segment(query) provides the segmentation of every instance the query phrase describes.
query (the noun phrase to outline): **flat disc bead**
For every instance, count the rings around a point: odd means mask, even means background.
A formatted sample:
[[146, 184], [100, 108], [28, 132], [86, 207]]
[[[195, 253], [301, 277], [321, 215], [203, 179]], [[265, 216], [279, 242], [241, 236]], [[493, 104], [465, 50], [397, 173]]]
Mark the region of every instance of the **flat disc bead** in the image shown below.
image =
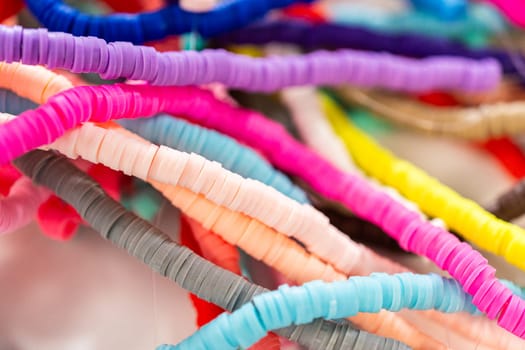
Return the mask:
[[[475, 293], [472, 300], [473, 304], [477, 305], [479, 309], [483, 312], [487, 311], [487, 307], [486, 302], [488, 298], [490, 302], [491, 300], [491, 296], [492, 294], [487, 295], [491, 289], [491, 287], [497, 283], [496, 279], [492, 278], [492, 279], [485, 280], [481, 285], [480, 287]], [[493, 289], [491, 293], [493, 293]]]
[[241, 187], [241, 185], [244, 179], [240, 175], [233, 173], [227, 175], [223, 188], [221, 196], [217, 202], [219, 204], [227, 207], [231, 204], [235, 197], [238, 193]]
[[241, 236], [244, 232], [250, 221], [245, 217], [240, 216], [238, 213], [231, 212], [225, 209], [222, 214], [219, 218], [215, 224], [211, 229], [215, 232], [220, 233], [224, 238], [227, 233], [227, 241], [231, 244], [237, 245], [237, 243]]
[[245, 178], [241, 183], [233, 199], [228, 206], [231, 210], [239, 211], [245, 213], [249, 215], [246, 209], [249, 205], [251, 201], [256, 200], [256, 199], [252, 197], [250, 192], [255, 188], [250, 181]]
[[[134, 167], [135, 162], [136, 164], [137, 159], [143, 148], [148, 147], [140, 142], [135, 142], [135, 140], [128, 140], [126, 148], [120, 159], [118, 166], [123, 173], [127, 175], [136, 175], [133, 173]], [[146, 180], [146, 177], [141, 178]], [[145, 165], [148, 167], [149, 169], [149, 165]]]
[[[254, 153], [249, 152], [247, 148], [242, 147], [238, 144], [232, 143], [232, 147], [237, 150], [238, 150], [234, 161], [231, 165], [231, 169], [236, 169], [236, 172], [244, 174], [246, 176], [251, 172], [254, 167], [259, 168], [260, 160], [256, 157]], [[261, 173], [262, 176], [257, 176], [256, 179], [263, 178], [265, 174]], [[258, 174], [255, 171], [254, 174]], [[254, 177], [253, 175], [248, 177]]]
[[[260, 197], [260, 193], [265, 190], [263, 186], [258, 185], [262, 184], [257, 181], [249, 179], [244, 180], [249, 184], [247, 187], [247, 198], [249, 199], [244, 206], [243, 212], [266, 223], [268, 226], [273, 227], [273, 225], [269, 222], [261, 220], [258, 214], [255, 209], [258, 205], [258, 203], [261, 199]], [[269, 187], [267, 191], [270, 191]]]
[[495, 220], [491, 220], [488, 216], [486, 220], [480, 219], [482, 225], [479, 226], [483, 233], [477, 241], [477, 245], [481, 248], [486, 249], [490, 249], [495, 248], [498, 252], [504, 253], [501, 248], [502, 248], [503, 235], [501, 233], [505, 228], [501, 226], [499, 222]]
[[10, 72], [18, 63], [12, 63], [0, 62], [0, 86], [4, 87], [5, 88], [9, 88], [11, 84], [11, 79], [7, 78], [9, 71], [12, 75], [12, 72]]
[[419, 216], [415, 213], [410, 211], [400, 211], [398, 206], [396, 205], [394, 201], [390, 201], [390, 205], [385, 209], [382, 219], [380, 223], [383, 228], [391, 237], [398, 238], [402, 232], [405, 226], [409, 223], [414, 220], [419, 220]]
[[[118, 244], [125, 249], [131, 250], [137, 247], [137, 243], [143, 235], [139, 229], [138, 231], [136, 226], [130, 225], [120, 232], [120, 235], [116, 234], [111, 235], [112, 241]], [[108, 232], [108, 238], [111, 232]]]
[[451, 255], [454, 249], [459, 243], [453, 239], [449, 239], [449, 237], [443, 236], [443, 241], [437, 241], [443, 244], [437, 244], [433, 247], [430, 247], [430, 250], [427, 255], [441, 268], [443, 269], [445, 265], [444, 264], [449, 256]]
[[203, 169], [195, 181], [194, 188], [196, 192], [203, 193], [205, 197], [206, 195], [212, 187], [219, 172], [223, 171], [221, 164], [215, 161], [207, 161]]
[[373, 272], [369, 277], [374, 279], [380, 284], [382, 297], [382, 308], [389, 310], [392, 303], [393, 295], [393, 290], [392, 286], [394, 277], [385, 273], [379, 273]]
[[362, 312], [370, 312], [374, 313], [378, 312], [382, 309], [383, 301], [382, 302], [381, 284], [377, 280], [371, 279], [364, 279], [357, 276], [349, 280], [356, 285], [357, 296], [359, 300], [359, 310]]
[[324, 229], [330, 226], [330, 223], [328, 217], [318, 210], [311, 205], [307, 204], [302, 205], [303, 209], [307, 212], [307, 217], [311, 220], [313, 225], [315, 225], [320, 229]]
[[16, 84], [13, 90], [15, 92], [21, 96], [25, 97], [37, 103], [44, 103], [40, 98], [44, 89], [47, 87], [48, 82], [56, 76], [47, 71], [43, 69], [26, 69], [26, 66], [21, 66], [17, 69], [16, 80]]
[[431, 287], [431, 291], [430, 295], [432, 296], [431, 301], [432, 299], [432, 307], [436, 309], [443, 298], [444, 288], [444, 280], [440, 275], [433, 273], [432, 273], [428, 275], [430, 281]]
[[328, 282], [332, 281], [341, 280], [345, 280], [346, 276], [335, 270], [333, 266], [329, 264], [322, 263], [323, 267], [323, 270], [319, 277], [321, 279]]
[[355, 283], [351, 282], [351, 280], [343, 280], [339, 281], [331, 282], [331, 286], [332, 294], [334, 299], [337, 303], [337, 311], [332, 315], [336, 318], [340, 318], [352, 316], [356, 315], [360, 310], [360, 306], [359, 302], [358, 293]]
[[[261, 220], [266, 224], [271, 227], [279, 231], [281, 230], [276, 226], [276, 223], [280, 220], [280, 216], [283, 214], [282, 210], [287, 207], [286, 203], [289, 199], [285, 200], [281, 200], [271, 201], [275, 204], [271, 207], [271, 209], [263, 213], [262, 217], [264, 217], [264, 220]], [[261, 188], [260, 193], [264, 190]]]
[[307, 213], [302, 206], [299, 206], [299, 208], [297, 212], [295, 212], [294, 216], [289, 219], [293, 220], [293, 225], [289, 231], [291, 235], [295, 237], [299, 235], [305, 230], [306, 226], [309, 222], [309, 221], [307, 217]]
[[494, 279], [495, 273], [495, 269], [489, 265], [479, 265], [471, 274], [465, 281], [463, 288], [470, 294], [475, 296], [478, 292], [485, 281]]
[[[522, 337], [525, 332], [525, 313], [522, 311], [525, 310], [525, 301], [520, 298], [513, 298], [509, 304], [505, 313], [500, 317], [499, 321], [506, 329], [510, 330], [515, 334]], [[509, 323], [505, 322], [508, 318]]]
[[49, 99], [47, 103], [41, 106], [40, 109], [45, 110], [47, 106], [51, 106], [55, 109], [55, 113], [51, 116], [54, 124], [58, 126], [58, 130], [64, 129], [56, 138], [62, 136], [65, 131], [75, 127], [82, 123], [87, 121], [92, 117], [93, 111], [91, 105], [82, 105], [82, 98], [88, 97], [83, 101], [90, 101], [89, 97], [82, 93], [84, 91], [80, 90], [75, 92], [70, 89], [71, 93], [66, 93], [58, 94]]
[[[207, 138], [208, 137], [204, 134], [204, 130], [200, 128], [194, 127], [187, 127], [183, 129], [189, 130], [183, 135], [187, 135], [187, 138], [184, 143], [185, 147], [190, 148], [191, 148], [193, 153], [201, 154], [201, 153], [197, 151], [197, 149], [196, 145], [199, 143], [205, 142]], [[183, 141], [183, 137], [179, 137], [179, 141]], [[205, 156], [204, 154], [201, 155]]]
[[[508, 303], [511, 298], [515, 298], [518, 296], [513, 296], [512, 292], [502, 285], [498, 285], [497, 288], [497, 292], [494, 293], [494, 301], [490, 303], [488, 309], [486, 313], [489, 318], [493, 319], [497, 318], [501, 311], [503, 306]], [[495, 288], [496, 290], [496, 287], [492, 287]]]
[[192, 134], [194, 133], [192, 129], [191, 128], [183, 127], [179, 127], [181, 128], [176, 128], [172, 134], [169, 136], [172, 136], [175, 142], [175, 148], [179, 149], [183, 149], [185, 147], [191, 146], [192, 142], [191, 143]]
[[251, 256], [259, 261], [263, 260], [264, 256], [266, 256], [273, 245], [273, 241], [268, 239], [260, 238], [263, 237], [263, 233], [266, 229], [263, 224], [255, 220], [250, 220], [250, 221], [245, 231], [242, 235], [238, 241], [238, 245], [247, 251], [250, 249], [249, 255]]
[[197, 221], [202, 221], [204, 216], [206, 212], [200, 211], [208, 208], [208, 211], [212, 209], [208, 202], [202, 200], [202, 199], [199, 195], [192, 192], [184, 189], [180, 187], [175, 186], [175, 190], [168, 197], [176, 207], [177, 207], [185, 214], [189, 216]]
[[[269, 220], [271, 221], [276, 220], [272, 224], [272, 226], [279, 230], [284, 232], [283, 230], [282, 221], [286, 221], [291, 214], [292, 216], [292, 207], [294, 202], [288, 199], [286, 200], [279, 198], [280, 193], [277, 192], [274, 188], [264, 187], [259, 184], [258, 185], [260, 197], [260, 201], [259, 205], [260, 209], [258, 213], [259, 217], [266, 222]], [[276, 202], [281, 204], [280, 211], [276, 216], [273, 216]]]
[[377, 223], [381, 222], [385, 212], [390, 205], [392, 198], [387, 194], [382, 191], [378, 191], [375, 195], [371, 195], [362, 205], [365, 212], [369, 212], [371, 221]]
[[71, 82], [64, 77], [59, 75], [55, 75], [49, 80], [47, 82], [39, 97], [39, 100], [34, 101], [38, 103], [43, 103], [50, 99], [53, 96], [65, 90], [69, 89], [73, 87]]
[[156, 145], [150, 144], [146, 146], [143, 146], [135, 159], [132, 172], [138, 177], [142, 179], [148, 179], [154, 158], [159, 148]]
[[202, 216], [204, 217], [199, 220], [204, 228], [211, 231], [211, 227], [213, 227], [223, 212], [223, 208], [219, 206], [214, 206], [214, 207], [210, 209], [211, 210], [202, 212], [207, 214]]
[[450, 295], [458, 295], [463, 297], [455, 298], [450, 298], [450, 303], [449, 308], [446, 312], [459, 312], [463, 311], [465, 302], [465, 296], [462, 292], [462, 289], [460, 285], [454, 280], [447, 280], [447, 281], [449, 285], [449, 291], [451, 291]]
[[229, 230], [235, 230], [239, 232], [237, 241], [245, 235], [248, 227], [252, 219], [244, 215], [234, 212], [225, 209], [227, 212], [232, 214], [232, 219], [234, 220], [229, 223], [230, 226]]
[[280, 192], [288, 195], [293, 198], [291, 193], [298, 190], [285, 175], [277, 172], [269, 166], [259, 166], [257, 171], [254, 169], [253, 173], [249, 171], [248, 175], [255, 173], [256, 174], [261, 174], [260, 178], [265, 180], [260, 180], [266, 183], [270, 186], [275, 188]]
[[123, 77], [127, 77], [131, 76], [134, 70], [135, 60], [129, 58], [135, 56], [136, 52], [135, 47], [131, 43], [127, 42], [113, 42], [120, 54], [124, 57], [123, 64], [118, 74]]
[[239, 241], [239, 247], [245, 247], [253, 257], [260, 261], [263, 261], [271, 264], [272, 257], [279, 249], [276, 250], [276, 239], [283, 244], [282, 237], [276, 237], [274, 232], [257, 220], [251, 219], [247, 228]]
[[[326, 278], [332, 280], [331, 274], [326, 274], [324, 269], [321, 275], [314, 275], [310, 272], [313, 270], [308, 270], [304, 268], [305, 256], [304, 254], [284, 254], [276, 264], [275, 266], [283, 273], [291, 279], [299, 283], [306, 281], [310, 281], [316, 278], [320, 278], [322, 279]], [[300, 247], [292, 244], [289, 245], [294, 247], [295, 253], [299, 253]], [[324, 265], [319, 259], [315, 259], [318, 260], [318, 264]], [[330, 276], [328, 277], [323, 277], [323, 275]]]
[[453, 263], [457, 260], [457, 256], [465, 253], [471, 250], [472, 249], [468, 243], [462, 242], [458, 244], [453, 248], [453, 249], [446, 259], [439, 265], [443, 266], [446, 271], [453, 271]]
[[119, 165], [127, 147], [127, 144], [131, 141], [125, 137], [117, 132], [113, 130], [108, 130], [106, 136], [102, 142], [101, 146], [100, 146], [98, 158], [100, 163], [105, 164], [114, 170], [120, 170]]
[[[109, 97], [113, 99], [114, 114], [108, 115], [106, 121], [110, 120], [115, 119], [127, 118], [131, 116], [132, 111], [131, 107], [135, 107], [135, 104], [142, 105], [144, 100], [144, 99], [137, 98], [136, 92], [131, 90], [131, 88], [123, 85], [105, 85], [109, 90]], [[150, 115], [155, 113], [157, 111], [153, 110], [145, 115]], [[117, 89], [113, 89], [112, 86], [117, 86]]]
[[[49, 117], [42, 110], [26, 111], [15, 119], [10, 121], [4, 125], [4, 132], [1, 138], [3, 142], [6, 142], [5, 146], [1, 147], [5, 151], [3, 155], [0, 151], [0, 158], [11, 153], [20, 155], [26, 152], [22, 150], [32, 149], [37, 147], [42, 144], [46, 144], [51, 142], [52, 138]], [[33, 135], [33, 137], [28, 137], [23, 135]]]
[[488, 261], [484, 258], [479, 258], [480, 256], [478, 252], [472, 249], [461, 254], [461, 259], [458, 254], [459, 261], [454, 263], [452, 267], [452, 273], [458, 277], [458, 281], [463, 285], [466, 280], [470, 277], [472, 272], [478, 266], [487, 265]]
[[177, 184], [189, 159], [189, 154], [177, 151], [161, 145], [157, 151], [150, 170], [150, 177], [160, 182], [173, 184]]
[[75, 73], [79, 73], [83, 72], [85, 64], [86, 56], [84, 51], [86, 46], [86, 38], [84, 37], [78, 37], [75, 41], [74, 54], [74, 59], [72, 63], [71, 72]]
[[99, 39], [96, 37], [92, 36], [85, 38], [83, 49], [85, 57], [85, 61], [83, 66], [77, 68], [84, 72], [91, 72], [96, 71], [103, 57], [102, 51], [106, 46], [104, 41]]
[[14, 48], [20, 47], [23, 37], [23, 35], [28, 35], [23, 30], [22, 26], [15, 26], [11, 28], [3, 28], [2, 33], [3, 35], [0, 36], [4, 43], [3, 50], [0, 50], [0, 58], [8, 62], [20, 61], [21, 57], [20, 58], [21, 51]]
[[403, 291], [404, 289], [401, 280], [394, 276], [392, 276], [391, 284], [392, 292], [392, 298], [390, 306], [389, 305], [388, 310], [395, 312], [400, 311], [403, 307], [404, 309], [405, 305], [402, 298], [403, 298]]
[[64, 57], [60, 53], [65, 53], [66, 41], [63, 39], [69, 34], [57, 33], [49, 33], [48, 39], [49, 43], [49, 49], [47, 59], [47, 68], [52, 69], [63, 66], [63, 61]]
[[253, 206], [251, 209], [253, 213], [253, 217], [261, 218], [262, 220], [260, 221], [266, 221], [264, 220], [265, 216], [265, 213], [271, 211], [273, 207], [273, 203], [269, 202], [268, 203], [270, 197], [269, 196], [265, 196], [267, 191], [264, 191], [257, 194], [257, 200], [253, 200]]
[[[294, 250], [292, 250], [285, 254], [281, 254], [279, 260], [275, 262], [275, 266], [290, 279], [297, 282], [305, 280], [304, 276], [308, 275], [308, 271], [305, 271], [303, 263], [302, 263], [304, 255], [299, 254], [298, 250], [299, 246], [296, 246]], [[288, 247], [292, 246], [292, 244], [289, 244]]]
[[504, 257], [506, 255], [505, 253], [513, 240], [520, 240], [522, 236], [520, 232], [519, 233], [516, 227], [506, 222], [502, 222], [504, 227], [500, 229], [498, 233], [501, 238], [498, 251], [503, 253]]
[[520, 236], [516, 238], [510, 243], [506, 252], [506, 260], [513, 264], [515, 264], [523, 269], [525, 268], [525, 263], [523, 257], [523, 251], [525, 251], [525, 239]]
[[92, 124], [88, 123], [80, 129], [80, 133], [78, 137], [76, 145], [75, 150], [78, 154], [82, 154], [83, 158], [93, 163], [98, 163], [98, 152], [101, 144], [106, 135], [105, 130], [98, 127]]
[[418, 241], [424, 237], [425, 237], [425, 233], [426, 229], [421, 227], [422, 221], [412, 220], [414, 221], [409, 222], [407, 226], [403, 230], [398, 240], [399, 245], [406, 251], [414, 252], [414, 249]]
[[443, 229], [439, 227], [432, 225], [432, 228], [425, 230], [425, 234], [419, 234], [415, 233], [415, 237], [412, 242], [411, 248], [412, 252], [417, 254], [424, 255], [437, 241], [438, 237], [443, 234]]
[[[200, 206], [200, 202], [203, 202], [201, 197], [197, 194], [187, 190], [181, 187], [175, 186], [176, 190], [175, 191], [179, 209], [184, 213], [189, 212], [195, 212], [193, 208], [197, 206], [198, 207]], [[182, 201], [182, 197], [189, 198], [188, 200]], [[202, 213], [198, 214], [202, 216]]]
[[292, 230], [297, 224], [297, 215], [301, 215], [300, 213], [302, 212], [302, 208], [300, 204], [295, 202], [290, 202], [290, 208], [291, 210], [288, 216], [284, 218], [284, 222], [280, 228], [282, 232], [286, 232], [290, 234], [291, 235], [293, 234]]
[[279, 290], [283, 296], [286, 300], [288, 304], [293, 306], [291, 309], [294, 315], [293, 318], [295, 320], [294, 324], [305, 324], [311, 322], [316, 317], [311, 311], [313, 307], [311, 300], [308, 293], [304, 288], [296, 287], [291, 287], [291, 288], [286, 285], [280, 285]]
[[360, 247], [354, 242], [346, 236], [341, 234], [336, 228], [330, 227], [329, 229], [331, 233], [329, 234], [333, 237], [332, 240], [332, 246], [334, 247], [329, 256], [331, 256], [337, 259], [337, 264], [335, 264], [342, 272], [350, 274], [353, 270], [354, 271], [359, 261], [358, 259], [361, 255]]
[[213, 184], [209, 190], [206, 194], [206, 198], [207, 198], [216, 203], [219, 196], [221, 196], [223, 186], [224, 187], [225, 182], [228, 175], [228, 173], [222, 171], [217, 174], [217, 176]]
[[170, 84], [168, 84], [170, 77], [168, 73], [169, 72], [171, 63], [169, 57], [165, 56], [157, 56], [156, 62], [157, 61], [158, 62], [157, 66], [157, 70], [155, 76], [151, 81], [151, 84], [161, 86], [165, 86]]
[[[230, 318], [230, 325], [231, 323], [233, 328], [238, 330], [235, 335], [238, 340], [239, 344], [242, 348], [247, 348], [258, 340], [265, 336], [268, 330], [263, 328], [258, 317], [258, 313], [254, 311], [254, 304], [248, 304], [249, 309], [246, 309], [245, 315], [242, 315], [242, 313], [238, 313], [239, 318], [240, 322], [236, 324], [234, 321], [236, 319], [233, 317]], [[244, 306], [241, 310], [244, 312]]]
[[181, 176], [178, 182], [179, 185], [195, 192], [193, 189], [193, 185], [195, 181], [199, 175], [202, 171], [207, 160], [203, 157], [194, 153], [190, 153], [189, 159], [185, 166]]
[[290, 315], [282, 317], [282, 312], [287, 312], [286, 308], [281, 305], [285, 302], [280, 298], [276, 298], [272, 295], [268, 293], [264, 293], [258, 295], [254, 297], [252, 301], [261, 315], [261, 319], [265, 325], [274, 325], [279, 324], [285, 321], [290, 318]]
[[[268, 265], [277, 267], [280, 262], [279, 260], [281, 257], [286, 246], [288, 246], [287, 243], [288, 242], [286, 237], [282, 235], [274, 235], [271, 233], [276, 231], [267, 231], [265, 230], [261, 239], [269, 239], [272, 243], [272, 247], [263, 258], [263, 261], [267, 263]], [[288, 273], [281, 269], [280, 272], [286, 275]], [[282, 267], [286, 269], [286, 266]]]
[[50, 148], [59, 150], [61, 153], [72, 159], [77, 159], [80, 155], [76, 150], [76, 146], [80, 132], [79, 128], [69, 131], [59, 138], [56, 141], [49, 145]]
[[[196, 139], [192, 146], [193, 146], [193, 151], [202, 155], [211, 160], [212, 158], [220, 163], [222, 163], [217, 159], [209, 157], [204, 151], [206, 144], [211, 142], [210, 139], [211, 139], [213, 134], [206, 129], [202, 128], [199, 128], [195, 127], [196, 133]], [[188, 128], [191, 125], [187, 125]]]
[[[327, 230], [313, 230], [309, 228], [301, 231], [294, 236], [306, 246], [311, 252], [315, 252], [315, 254], [322, 257], [326, 260], [334, 261], [331, 257], [339, 256], [337, 254], [339, 249], [333, 246], [333, 240], [329, 237], [323, 238], [328, 234]], [[334, 252], [334, 248], [336, 249]]]

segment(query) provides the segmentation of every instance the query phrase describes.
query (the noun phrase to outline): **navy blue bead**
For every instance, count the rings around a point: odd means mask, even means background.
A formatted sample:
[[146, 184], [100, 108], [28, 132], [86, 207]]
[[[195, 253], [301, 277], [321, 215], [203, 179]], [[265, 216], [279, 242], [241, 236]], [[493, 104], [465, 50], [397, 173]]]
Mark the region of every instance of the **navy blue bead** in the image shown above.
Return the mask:
[[74, 16], [74, 21], [72, 26], [71, 33], [76, 36], [86, 36], [88, 33], [88, 28], [90, 24], [91, 16], [80, 13], [75, 17]]
[[142, 29], [143, 34], [143, 38], [145, 42], [151, 41], [158, 40], [165, 37], [168, 33], [166, 24], [164, 20], [163, 14], [162, 14], [165, 10], [160, 11], [151, 13], [146, 13], [139, 15], [139, 22]]

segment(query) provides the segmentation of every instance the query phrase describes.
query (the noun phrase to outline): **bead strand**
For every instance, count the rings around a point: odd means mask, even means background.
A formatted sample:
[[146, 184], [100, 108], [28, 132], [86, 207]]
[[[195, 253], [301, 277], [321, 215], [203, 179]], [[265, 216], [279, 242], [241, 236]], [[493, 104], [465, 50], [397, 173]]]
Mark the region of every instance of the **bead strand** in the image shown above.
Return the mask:
[[480, 91], [493, 88], [501, 80], [501, 67], [494, 59], [487, 59], [478, 61], [455, 57], [435, 57], [419, 60], [410, 59], [385, 53], [369, 53], [344, 49], [336, 52], [319, 51], [301, 56], [286, 57], [254, 58], [234, 54], [221, 50], [213, 50], [159, 53], [150, 47], [134, 46], [129, 43], [119, 42], [107, 44], [104, 40], [90, 37], [75, 37], [62, 33], [49, 33], [41, 29], [36, 30], [0, 26], [0, 40], [10, 49], [0, 53], [0, 59], [9, 62], [20, 61], [24, 63], [45, 65], [50, 68], [62, 68], [78, 73], [97, 72], [103, 79], [114, 79], [120, 77], [149, 82], [155, 85], [202, 85], [217, 81], [229, 87], [247, 90], [270, 92], [289, 86], [306, 85], [335, 85], [347, 83], [363, 87], [381, 87], [389, 89], [415, 92], [436, 89], [456, 89], [470, 91]]

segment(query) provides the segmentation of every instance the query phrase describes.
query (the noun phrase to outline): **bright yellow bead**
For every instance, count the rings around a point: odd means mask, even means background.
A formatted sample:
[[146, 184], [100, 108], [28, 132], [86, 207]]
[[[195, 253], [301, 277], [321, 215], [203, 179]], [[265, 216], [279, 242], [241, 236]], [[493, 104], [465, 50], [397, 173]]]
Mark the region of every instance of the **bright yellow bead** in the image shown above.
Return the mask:
[[387, 185], [394, 187], [407, 198], [415, 202], [428, 215], [441, 218], [449, 227], [480, 247], [495, 254], [504, 255], [508, 261], [521, 268], [525, 268], [525, 230], [497, 219], [474, 202], [463, 197], [413, 165], [397, 158], [387, 150], [383, 149], [378, 143], [353, 125], [342, 110], [329, 98], [324, 95], [321, 99], [328, 119], [336, 132], [343, 140], [345, 145], [357, 164], [366, 173]]

